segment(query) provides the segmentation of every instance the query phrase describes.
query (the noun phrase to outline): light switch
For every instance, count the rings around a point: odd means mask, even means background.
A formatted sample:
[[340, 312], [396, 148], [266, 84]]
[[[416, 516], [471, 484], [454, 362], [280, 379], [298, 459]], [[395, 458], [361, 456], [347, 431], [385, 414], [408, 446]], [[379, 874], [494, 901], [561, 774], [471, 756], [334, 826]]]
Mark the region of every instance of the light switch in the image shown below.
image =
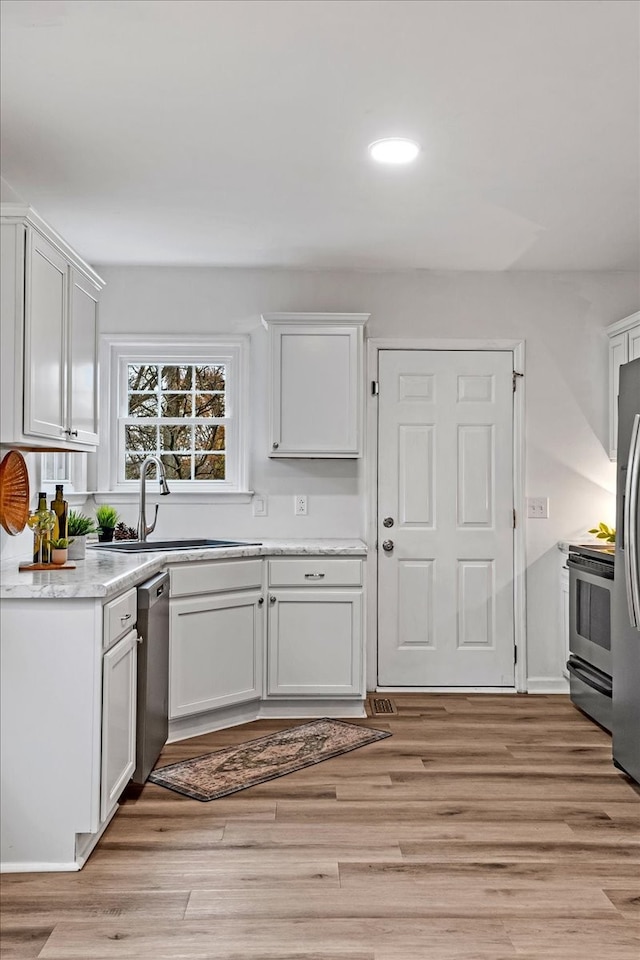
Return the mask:
[[527, 517], [531, 519], [548, 519], [549, 515], [549, 498], [545, 497], [529, 497], [527, 500]]
[[267, 500], [266, 496], [260, 495], [255, 495], [252, 502], [253, 508], [253, 517], [267, 517]]

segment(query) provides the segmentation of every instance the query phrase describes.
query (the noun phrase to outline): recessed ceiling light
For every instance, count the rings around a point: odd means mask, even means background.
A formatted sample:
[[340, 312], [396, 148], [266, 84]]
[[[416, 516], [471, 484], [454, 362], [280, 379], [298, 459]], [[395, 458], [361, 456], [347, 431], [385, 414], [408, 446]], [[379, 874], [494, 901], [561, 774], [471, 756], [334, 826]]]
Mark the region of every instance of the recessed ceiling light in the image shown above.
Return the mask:
[[420, 147], [415, 141], [404, 138], [386, 138], [377, 140], [371, 143], [368, 148], [370, 156], [377, 162], [391, 164], [404, 164], [409, 163], [416, 159], [420, 151]]

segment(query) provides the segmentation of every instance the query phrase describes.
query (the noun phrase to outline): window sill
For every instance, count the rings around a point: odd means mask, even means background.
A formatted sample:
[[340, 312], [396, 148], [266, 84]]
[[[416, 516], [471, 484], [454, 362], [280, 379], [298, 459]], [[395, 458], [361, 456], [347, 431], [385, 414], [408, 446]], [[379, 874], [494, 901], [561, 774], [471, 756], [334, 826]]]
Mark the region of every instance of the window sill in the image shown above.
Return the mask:
[[[255, 491], [176, 491], [172, 490], [170, 494], [170, 503], [175, 504], [202, 503], [247, 504], [251, 502]], [[97, 504], [114, 504], [137, 503], [139, 499], [139, 490], [119, 491], [96, 491], [92, 495]], [[147, 485], [147, 498], [154, 501], [161, 496], [158, 490], [154, 490], [152, 485]], [[161, 503], [167, 502], [163, 497]]]

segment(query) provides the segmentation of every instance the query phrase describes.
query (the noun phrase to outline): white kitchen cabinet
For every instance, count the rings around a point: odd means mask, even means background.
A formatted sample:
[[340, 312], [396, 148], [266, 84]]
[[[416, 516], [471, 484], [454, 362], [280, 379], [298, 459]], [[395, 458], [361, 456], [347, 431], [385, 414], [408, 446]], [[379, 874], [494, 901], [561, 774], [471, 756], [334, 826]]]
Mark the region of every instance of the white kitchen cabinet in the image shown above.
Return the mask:
[[619, 369], [621, 365], [636, 359], [640, 358], [640, 311], [607, 327], [609, 339], [609, 455], [613, 461], [617, 458], [618, 400], [619, 378]]
[[363, 330], [369, 314], [276, 313], [263, 315], [262, 320], [269, 333], [270, 393], [270, 428], [269, 455], [273, 457], [294, 458], [359, 458], [362, 452], [363, 366]]
[[263, 595], [252, 591], [177, 598], [171, 598], [170, 645], [170, 718], [175, 719], [205, 712], [209, 710], [260, 698], [262, 693]]
[[269, 561], [267, 652], [267, 691], [269, 696], [298, 697], [320, 697], [361, 696], [363, 692], [362, 649], [363, 645], [362, 612], [362, 565], [360, 561], [322, 558]]
[[2, 356], [2, 409], [0, 425], [0, 442], [4, 445], [27, 448], [78, 451], [94, 451], [98, 442], [97, 378], [98, 300], [103, 281], [56, 233], [28, 207], [3, 204], [1, 253], [3, 284], [0, 314]]
[[105, 821], [134, 772], [136, 763], [136, 674], [138, 636], [135, 628], [104, 654], [103, 662], [102, 729], [100, 809], [101, 820]]

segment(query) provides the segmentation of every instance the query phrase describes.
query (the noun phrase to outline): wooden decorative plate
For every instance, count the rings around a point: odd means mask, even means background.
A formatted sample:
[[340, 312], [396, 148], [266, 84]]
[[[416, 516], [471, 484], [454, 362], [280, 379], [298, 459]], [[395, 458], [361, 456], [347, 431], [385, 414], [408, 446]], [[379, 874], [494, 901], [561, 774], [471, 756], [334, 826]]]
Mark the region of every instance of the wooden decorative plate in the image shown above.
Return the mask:
[[25, 527], [29, 513], [29, 501], [30, 497], [28, 472], [25, 461], [22, 455], [16, 451], [10, 451], [3, 459], [0, 465], [0, 522], [7, 533], [13, 536], [22, 532]]

